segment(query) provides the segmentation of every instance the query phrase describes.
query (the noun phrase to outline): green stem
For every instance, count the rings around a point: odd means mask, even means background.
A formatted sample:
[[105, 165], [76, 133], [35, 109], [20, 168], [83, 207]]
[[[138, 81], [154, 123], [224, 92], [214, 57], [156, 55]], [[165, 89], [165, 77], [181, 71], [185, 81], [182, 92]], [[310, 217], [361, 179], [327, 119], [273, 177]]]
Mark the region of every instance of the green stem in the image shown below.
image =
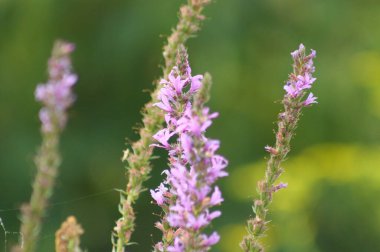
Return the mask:
[[41, 222], [44, 215], [45, 215], [47, 203], [53, 192], [53, 188], [59, 164], [60, 164], [60, 157], [58, 152], [59, 136], [58, 132], [54, 133], [43, 133], [43, 141], [35, 161], [38, 170], [33, 186], [33, 190], [29, 204], [24, 205], [22, 208], [22, 221], [21, 232], [23, 236], [23, 252], [31, 252], [35, 251], [37, 239], [39, 235], [41, 227]]

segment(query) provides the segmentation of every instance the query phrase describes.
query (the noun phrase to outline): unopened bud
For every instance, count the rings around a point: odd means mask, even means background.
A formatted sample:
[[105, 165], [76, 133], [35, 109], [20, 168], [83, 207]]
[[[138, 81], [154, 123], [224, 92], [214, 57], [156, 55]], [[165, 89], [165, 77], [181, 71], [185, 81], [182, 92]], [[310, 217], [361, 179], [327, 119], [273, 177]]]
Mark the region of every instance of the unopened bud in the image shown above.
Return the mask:
[[266, 147], [265, 145], [265, 150], [271, 154], [273, 155], [277, 155], [278, 154], [278, 150], [276, 150], [276, 149], [272, 147], [267, 145]]
[[286, 188], [287, 188], [288, 184], [286, 183], [281, 183], [283, 182], [280, 183], [277, 185], [273, 187], [272, 186], [272, 191], [275, 192], [281, 189]]

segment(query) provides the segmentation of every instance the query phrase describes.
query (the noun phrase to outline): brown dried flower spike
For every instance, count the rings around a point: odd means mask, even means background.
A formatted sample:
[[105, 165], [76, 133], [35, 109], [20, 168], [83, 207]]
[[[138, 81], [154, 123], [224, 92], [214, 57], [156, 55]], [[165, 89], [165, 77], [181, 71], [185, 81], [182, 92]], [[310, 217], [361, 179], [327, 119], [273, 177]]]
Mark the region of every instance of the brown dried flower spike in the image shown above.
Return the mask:
[[77, 222], [75, 217], [74, 216], [70, 216], [65, 220], [67, 221], [63, 222], [59, 230], [58, 229], [55, 235], [55, 240], [56, 252], [80, 252], [81, 250], [79, 246], [80, 244], [80, 237], [84, 232], [81, 226]]

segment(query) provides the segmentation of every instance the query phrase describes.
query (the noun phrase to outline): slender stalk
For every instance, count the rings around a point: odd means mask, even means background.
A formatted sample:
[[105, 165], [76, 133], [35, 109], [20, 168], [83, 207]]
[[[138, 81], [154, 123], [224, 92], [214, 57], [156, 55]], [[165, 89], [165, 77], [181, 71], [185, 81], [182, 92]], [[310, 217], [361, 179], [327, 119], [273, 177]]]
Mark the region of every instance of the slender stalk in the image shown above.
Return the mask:
[[[131, 236], [135, 228], [135, 215], [133, 206], [138, 199], [141, 192], [145, 190], [143, 183], [148, 179], [152, 168], [150, 162], [153, 149], [151, 145], [153, 141], [152, 136], [156, 132], [161, 128], [164, 120], [163, 112], [159, 109], [152, 105], [157, 102], [158, 87], [151, 95], [151, 101], [145, 105], [142, 111], [143, 117], [143, 126], [139, 132], [140, 139], [133, 143], [130, 148], [125, 149], [123, 159], [127, 164], [126, 169], [127, 184], [125, 191], [121, 192], [119, 207], [119, 211], [122, 216], [117, 220], [113, 235], [113, 251], [123, 252], [125, 247], [129, 245]], [[211, 0], [188, 0], [188, 3], [180, 8], [179, 20], [176, 27], [168, 38], [167, 43], [163, 49], [163, 54], [165, 61], [165, 65], [163, 68], [163, 78], [166, 78], [170, 71], [176, 63], [175, 60], [176, 54], [180, 45], [185, 43], [188, 39], [194, 36], [199, 31], [201, 23], [204, 18], [202, 14], [203, 9]]]
[[42, 219], [45, 213], [48, 200], [52, 196], [54, 183], [57, 173], [58, 167], [60, 163], [60, 156], [58, 152], [59, 137], [55, 134], [47, 134], [43, 136], [43, 141], [36, 159], [37, 173], [33, 186], [33, 192], [29, 204], [22, 207], [22, 223], [21, 232], [24, 238], [24, 245], [23, 250], [24, 252], [35, 251], [36, 242], [40, 232]]
[[75, 83], [77, 78], [75, 74], [71, 73], [71, 64], [69, 56], [74, 49], [74, 45], [61, 41], [57, 41], [54, 46], [52, 56], [49, 61], [49, 79], [48, 83], [38, 86], [35, 93], [36, 99], [44, 104], [39, 114], [41, 122], [42, 144], [35, 159], [35, 163], [37, 168], [37, 174], [33, 184], [33, 190], [29, 204], [22, 205], [22, 218], [21, 233], [23, 237], [22, 251], [27, 252], [32, 252], [36, 250], [36, 245], [40, 231], [43, 218], [45, 214], [48, 201], [52, 194], [55, 180], [60, 162], [60, 157], [58, 149], [59, 145], [60, 134], [64, 128], [67, 120], [66, 110], [73, 103], [74, 99], [71, 89]]
[[276, 135], [276, 142], [274, 147], [266, 146], [265, 149], [269, 152], [270, 156], [268, 160], [264, 179], [258, 182], [257, 189], [259, 198], [254, 201], [253, 210], [255, 217], [248, 220], [247, 227], [248, 235], [246, 235], [240, 245], [243, 251], [248, 252], [263, 252], [264, 248], [260, 241], [268, 227], [269, 220], [267, 220], [267, 214], [269, 210], [269, 206], [273, 198], [273, 194], [280, 189], [287, 187], [287, 184], [281, 183], [275, 185], [276, 181], [283, 172], [282, 164], [290, 150], [290, 142], [294, 135], [303, 107], [316, 103], [316, 99], [311, 92], [304, 101], [307, 90], [311, 88], [311, 84], [316, 80], [310, 75], [314, 72], [313, 59], [315, 56], [315, 51], [306, 56], [304, 47], [301, 43], [300, 48], [291, 54], [294, 60], [293, 71], [290, 75], [287, 83], [284, 87], [286, 93], [283, 99], [282, 103], [284, 107], [284, 111], [279, 114], [278, 129]]

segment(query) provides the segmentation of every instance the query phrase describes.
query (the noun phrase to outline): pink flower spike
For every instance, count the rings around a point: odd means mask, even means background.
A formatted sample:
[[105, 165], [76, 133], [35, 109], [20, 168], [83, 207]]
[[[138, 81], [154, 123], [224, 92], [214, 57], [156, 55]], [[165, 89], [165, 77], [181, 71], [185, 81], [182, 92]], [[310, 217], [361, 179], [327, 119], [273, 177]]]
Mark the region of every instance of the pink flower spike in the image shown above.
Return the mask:
[[35, 98], [45, 106], [41, 110], [40, 115], [40, 119], [42, 123], [42, 128], [43, 132], [50, 132], [56, 130], [63, 130], [67, 121], [67, 109], [71, 106], [75, 99], [72, 88], [78, 79], [76, 74], [72, 73], [71, 66], [70, 54], [74, 49], [74, 45], [70, 43], [60, 41], [55, 44], [53, 51], [53, 55], [48, 62], [49, 69], [48, 69], [50, 78], [47, 83], [38, 85], [35, 91]]
[[[204, 107], [204, 101], [197, 102], [197, 94], [202, 88], [202, 75], [191, 76], [191, 71], [189, 67], [181, 72], [178, 66], [171, 71], [167, 80], [160, 81], [163, 85], [158, 96], [159, 103], [155, 104], [165, 112], [166, 128], [156, 133], [153, 137], [160, 143], [156, 146], [165, 148], [169, 155], [169, 168], [163, 173], [167, 176], [164, 182], [166, 187], [162, 190], [161, 186], [155, 190], [151, 190], [152, 197], [164, 210], [165, 214], [162, 219], [162, 226], [166, 222], [174, 231], [171, 244], [165, 244], [163, 250], [170, 252], [195, 251], [209, 251], [213, 245], [219, 241], [219, 236], [215, 233], [210, 236], [203, 233], [204, 229], [216, 218], [222, 215], [220, 211], [210, 211], [210, 208], [220, 204], [223, 200], [220, 189], [213, 185], [217, 179], [228, 175], [225, 171], [227, 160], [223, 157], [216, 154], [220, 144], [217, 140], [208, 139], [205, 135], [205, 131], [212, 123], [212, 119], [218, 116], [218, 113], [211, 113], [208, 107]], [[158, 247], [162, 247], [161, 243], [157, 243]]]

